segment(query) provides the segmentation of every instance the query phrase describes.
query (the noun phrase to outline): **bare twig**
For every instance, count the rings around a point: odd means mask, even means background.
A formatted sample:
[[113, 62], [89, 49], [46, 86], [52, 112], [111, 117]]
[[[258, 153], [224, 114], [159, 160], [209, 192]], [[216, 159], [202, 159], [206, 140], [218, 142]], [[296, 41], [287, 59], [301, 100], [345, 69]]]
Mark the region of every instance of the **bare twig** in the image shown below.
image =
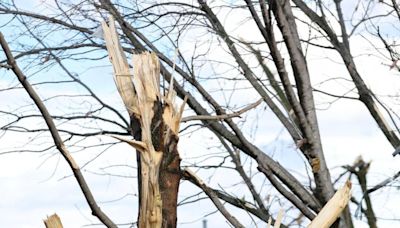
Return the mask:
[[219, 199], [215, 192], [211, 190], [210, 189], [194, 172], [187, 168], [184, 171], [184, 175], [189, 179], [193, 180], [195, 184], [199, 187], [207, 194], [214, 204], [227, 220], [235, 227], [244, 228], [244, 226], [233, 216], [229, 213]]
[[266, 214], [269, 217], [271, 217], [267, 208], [265, 207], [264, 202], [261, 198], [260, 194], [257, 191], [249, 176], [246, 174], [243, 168], [240, 158], [240, 151], [238, 150], [234, 151], [225, 141], [222, 137], [218, 137], [222, 144], [228, 152], [229, 153], [233, 163], [235, 164], [235, 168], [244, 181], [251, 193], [254, 199], [257, 203], [262, 212]]
[[393, 177], [388, 178], [371, 188], [366, 191], [367, 192], [363, 194], [369, 194], [378, 190], [383, 187], [387, 186], [390, 183], [397, 179], [400, 175], [400, 171], [396, 173], [392, 176]]
[[31, 98], [41, 113], [48, 127], [54, 142], [57, 148], [60, 152], [69, 165], [75, 177], [78, 182], [88, 204], [92, 211], [92, 214], [98, 218], [102, 223], [108, 227], [116, 228], [117, 226], [111, 220], [100, 208], [97, 204], [91, 191], [86, 181], [81, 172], [79, 167], [64, 144], [54, 123], [52, 118], [47, 109], [17, 64], [4, 37], [2, 33], [0, 33], [0, 42], [3, 49], [6, 55], [8, 65], [10, 65], [12, 70]]
[[0, 64], [0, 68], [2, 68], [11, 69], [12, 67], [8, 65], [4, 64]]
[[229, 114], [218, 115], [214, 116], [208, 116], [202, 115], [190, 116], [182, 118], [181, 122], [186, 122], [196, 120], [219, 120], [232, 118], [236, 117], [240, 117], [240, 115], [248, 111], [257, 107], [262, 101], [262, 99], [261, 99], [256, 102], [251, 104], [240, 110]]

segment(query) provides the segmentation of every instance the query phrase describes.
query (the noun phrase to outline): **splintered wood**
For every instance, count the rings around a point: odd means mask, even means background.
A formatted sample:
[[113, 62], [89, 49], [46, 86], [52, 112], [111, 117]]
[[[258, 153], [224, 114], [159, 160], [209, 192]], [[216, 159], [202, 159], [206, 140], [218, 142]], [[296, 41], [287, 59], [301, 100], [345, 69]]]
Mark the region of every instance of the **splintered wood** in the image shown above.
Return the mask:
[[117, 86], [118, 91], [130, 115], [133, 113], [138, 113], [137, 109], [136, 111], [137, 104], [135, 104], [136, 99], [134, 99], [136, 96], [133, 85], [131, 79], [131, 74], [126, 56], [120, 44], [119, 40], [114, 23], [114, 18], [109, 19], [113, 21], [108, 22], [113, 26], [108, 27], [107, 22], [102, 22], [102, 25], [104, 33], [104, 38], [106, 42], [108, 52], [110, 60], [113, 66], [114, 72], [114, 79]]
[[347, 205], [350, 199], [351, 195], [351, 182], [347, 181], [343, 187], [337, 190], [337, 191], [334, 195], [325, 205], [322, 209], [309, 225], [308, 228], [327, 228], [331, 226], [336, 220], [340, 215]]
[[47, 228], [63, 228], [63, 226], [59, 217], [57, 214], [54, 214], [52, 215], [46, 219], [45, 218], [44, 223], [46, 227]]
[[[140, 152], [141, 167], [140, 200], [139, 227], [144, 228], [156, 228], [163, 227], [167, 224], [176, 226], [176, 197], [180, 179], [179, 175], [180, 159], [177, 150], [178, 133], [184, 105], [177, 109], [174, 104], [176, 95], [171, 80], [169, 89], [165, 97], [160, 94], [160, 64], [156, 54], [147, 52], [133, 56], [133, 76], [127, 60], [119, 41], [114, 22], [114, 20], [111, 16], [107, 25], [106, 21], [102, 24], [109, 57], [114, 69], [114, 79], [120, 95], [131, 118], [139, 122], [141, 130], [141, 136], [139, 140], [135, 140], [127, 139], [116, 136], [113, 137], [126, 142]], [[168, 213], [169, 218], [164, 217]]]

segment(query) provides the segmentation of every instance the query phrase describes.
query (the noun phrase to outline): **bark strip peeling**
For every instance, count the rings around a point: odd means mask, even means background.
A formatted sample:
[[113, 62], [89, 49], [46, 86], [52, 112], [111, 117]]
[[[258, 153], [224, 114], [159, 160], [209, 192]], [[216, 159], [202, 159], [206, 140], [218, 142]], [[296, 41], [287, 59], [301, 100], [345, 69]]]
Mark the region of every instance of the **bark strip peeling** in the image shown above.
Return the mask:
[[114, 79], [120, 94], [131, 118], [137, 120], [141, 134], [139, 139], [131, 140], [113, 136], [116, 138], [127, 143], [140, 152], [140, 175], [139, 182], [140, 194], [139, 227], [144, 228], [176, 227], [176, 216], [177, 196], [180, 178], [180, 159], [177, 147], [179, 126], [183, 112], [184, 102], [179, 109], [174, 106], [176, 94], [171, 83], [168, 92], [164, 97], [160, 93], [160, 64], [156, 54], [147, 52], [133, 56], [133, 77], [130, 70], [127, 59], [120, 45], [113, 18], [111, 16], [108, 24], [103, 21], [103, 30], [109, 57], [114, 69]]

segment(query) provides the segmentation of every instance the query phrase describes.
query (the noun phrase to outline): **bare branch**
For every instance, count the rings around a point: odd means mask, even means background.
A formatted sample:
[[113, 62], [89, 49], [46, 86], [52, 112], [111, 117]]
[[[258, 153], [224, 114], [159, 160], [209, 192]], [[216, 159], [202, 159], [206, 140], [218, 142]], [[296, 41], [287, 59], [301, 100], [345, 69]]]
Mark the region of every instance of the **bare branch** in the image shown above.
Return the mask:
[[117, 227], [111, 220], [100, 208], [97, 204], [91, 191], [86, 181], [81, 172], [79, 167], [65, 146], [51, 117], [47, 109], [37, 94], [28, 81], [26, 77], [18, 66], [14, 58], [2, 33], [0, 33], [0, 42], [3, 49], [6, 55], [7, 59], [7, 63], [11, 66], [14, 73], [40, 111], [48, 127], [57, 148], [63, 156], [69, 165], [83, 193], [88, 204], [92, 211], [93, 215], [97, 217], [102, 223], [108, 227], [115, 228]]
[[262, 99], [260, 99], [260, 100], [247, 106], [244, 108], [238, 111], [233, 112], [233, 113], [221, 115], [211, 116], [198, 115], [194, 116], [190, 116], [182, 118], [181, 122], [186, 122], [196, 120], [217, 120], [228, 119], [236, 117], [240, 117], [240, 115], [248, 111], [257, 107], [262, 101]]
[[194, 172], [187, 168], [184, 170], [184, 174], [187, 179], [193, 180], [194, 185], [195, 184], [203, 190], [209, 197], [214, 204], [223, 215], [234, 227], [243, 228], [245, 227], [233, 216], [227, 211], [223, 204], [219, 201], [218, 197], [215, 193], [215, 192], [210, 189]]

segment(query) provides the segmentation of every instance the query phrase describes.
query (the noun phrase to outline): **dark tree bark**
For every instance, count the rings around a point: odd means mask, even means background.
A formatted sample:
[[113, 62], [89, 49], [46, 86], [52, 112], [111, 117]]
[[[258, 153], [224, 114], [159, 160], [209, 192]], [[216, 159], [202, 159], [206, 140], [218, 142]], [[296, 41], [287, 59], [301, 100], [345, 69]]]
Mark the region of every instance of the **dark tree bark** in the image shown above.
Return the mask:
[[[367, 180], [367, 175], [370, 165], [371, 164], [366, 162], [361, 158], [359, 158], [355, 163], [354, 165], [345, 167], [347, 170], [356, 176], [360, 185], [363, 195], [362, 199], [365, 201], [366, 206], [365, 211], [364, 211], [367, 218], [368, 224], [370, 228], [376, 228], [377, 226], [377, 221], [375, 213], [373, 209], [372, 202], [370, 196], [370, 192], [368, 191]], [[362, 207], [362, 202], [361, 200], [359, 207]]]

